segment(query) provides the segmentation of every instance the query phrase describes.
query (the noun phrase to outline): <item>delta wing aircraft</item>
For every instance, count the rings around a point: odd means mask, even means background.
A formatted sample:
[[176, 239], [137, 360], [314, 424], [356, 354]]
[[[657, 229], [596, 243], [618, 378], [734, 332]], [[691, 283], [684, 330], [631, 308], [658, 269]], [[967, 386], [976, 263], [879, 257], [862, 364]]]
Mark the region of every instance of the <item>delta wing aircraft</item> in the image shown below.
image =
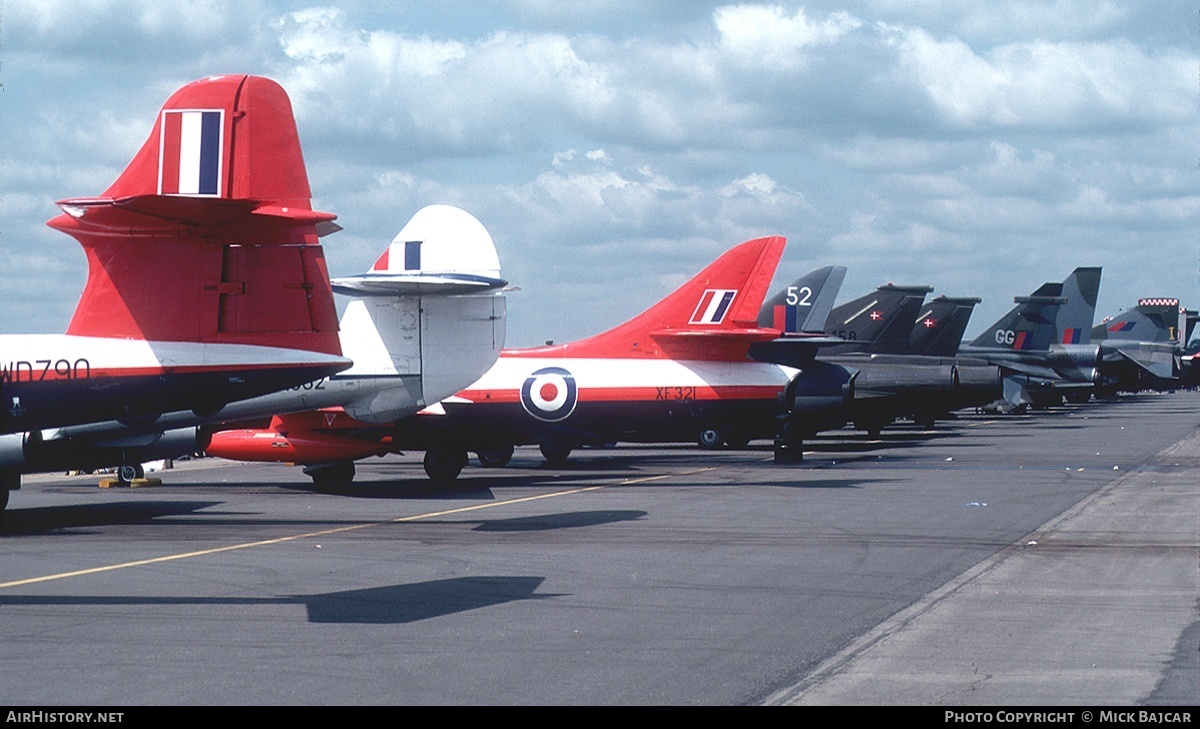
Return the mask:
[[[576, 447], [617, 442], [689, 442], [734, 423], [774, 423], [780, 399], [796, 374], [795, 369], [751, 360], [746, 354], [752, 344], [777, 339], [780, 330], [758, 325], [758, 312], [786, 242], [780, 236], [750, 240], [732, 249], [652, 308], [607, 332], [573, 343], [503, 351], [495, 365], [477, 382], [420, 415], [383, 428], [371, 428], [346, 414], [276, 417], [269, 428], [215, 433], [209, 453], [246, 460], [284, 460], [353, 473], [340, 464], [348, 460], [399, 448], [425, 450], [425, 470], [436, 481], [454, 480], [466, 463], [468, 451], [475, 451], [484, 465], [504, 466], [518, 444], [537, 444], [550, 462], [562, 462]], [[308, 445], [336, 442], [349, 446], [338, 454]]]
[[0, 496], [19, 486], [21, 472], [121, 465], [121, 479], [137, 477], [139, 462], [204, 450], [208, 431], [200, 425], [337, 405], [365, 420], [403, 418], [471, 383], [494, 362], [503, 343], [505, 315], [498, 259], [491, 238], [474, 217], [451, 206], [432, 206], [417, 213], [366, 275], [336, 281], [337, 288], [362, 297], [348, 306], [340, 341], [333, 294], [317, 235], [337, 230], [331, 214], [314, 212], [295, 125], [286, 93], [271, 80], [252, 76], [219, 76], [191, 83], [170, 97], [145, 145], [119, 179], [100, 198], [64, 201], [65, 214], [50, 223], [75, 235], [89, 254], [89, 280], [66, 337], [20, 337], [23, 357], [4, 370], [3, 401], [11, 406], [0, 418], [8, 434], [0, 436]]

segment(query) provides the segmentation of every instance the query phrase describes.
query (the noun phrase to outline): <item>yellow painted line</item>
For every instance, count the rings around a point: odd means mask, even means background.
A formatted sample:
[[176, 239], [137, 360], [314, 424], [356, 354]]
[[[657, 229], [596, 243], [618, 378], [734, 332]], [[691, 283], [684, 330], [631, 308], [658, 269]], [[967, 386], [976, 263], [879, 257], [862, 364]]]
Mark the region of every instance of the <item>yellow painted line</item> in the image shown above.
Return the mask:
[[579, 494], [617, 486], [625, 486], [697, 474], [724, 468], [719, 466], [696, 469], [675, 473], [629, 479], [614, 483], [597, 485], [474, 505], [439, 511], [401, 517], [384, 521], [363, 523], [289, 536], [225, 546], [61, 573], [0, 583], [0, 589], [4, 589], [118, 570], [186, 559], [343, 533], [389, 524], [411, 522], [491, 508]]

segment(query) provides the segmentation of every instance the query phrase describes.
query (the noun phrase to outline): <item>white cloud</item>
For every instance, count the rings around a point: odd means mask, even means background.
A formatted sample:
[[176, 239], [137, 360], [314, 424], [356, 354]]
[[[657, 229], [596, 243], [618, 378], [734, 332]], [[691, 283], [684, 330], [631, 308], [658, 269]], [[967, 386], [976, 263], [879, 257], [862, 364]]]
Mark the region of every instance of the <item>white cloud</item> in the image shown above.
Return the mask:
[[775, 191], [777, 183], [768, 176], [760, 173], [753, 173], [732, 182], [721, 190], [721, 194], [726, 197], [730, 197], [741, 192], [769, 195]]
[[887, 39], [898, 48], [900, 65], [912, 70], [948, 125], [960, 128], [1091, 128], [1114, 124], [1140, 124], [1157, 119], [1178, 119], [1195, 112], [1187, 98], [1194, 90], [1195, 62], [1184, 54], [1173, 52], [1152, 56], [1124, 40], [1115, 40], [1102, 43], [1052, 43], [1043, 41], [1003, 44], [980, 54], [958, 38], [937, 39], [920, 28], [888, 29]]
[[852, 30], [862, 25], [862, 21], [845, 12], [837, 12], [818, 22], [811, 21], [802, 7], [790, 13], [780, 5], [736, 5], [716, 8], [712, 19], [719, 35], [718, 48], [741, 64], [788, 70], [797, 69], [804, 61], [804, 50], [812, 46], [831, 43]]
[[[43, 226], [56, 198], [99, 193], [144, 140], [161, 101], [186, 80], [217, 72], [256, 72], [280, 80], [292, 96], [318, 207], [335, 212], [347, 231], [326, 241], [331, 268], [340, 274], [363, 270], [410, 215], [424, 203], [451, 202], [474, 212], [496, 237], [508, 276], [523, 289], [510, 326], [515, 343], [588, 334], [643, 306], [737, 241], [779, 232], [791, 240], [781, 276], [833, 262], [852, 266], [847, 283], [927, 282], [946, 292], [986, 296], [978, 314], [1082, 263], [1109, 264], [1100, 298], [1118, 308], [1145, 293], [1134, 286], [1156, 280], [1158, 295], [1194, 285], [1195, 233], [1200, 220], [1194, 176], [1196, 61], [1189, 34], [1178, 31], [1181, 3], [1154, 4], [1156, 12], [1118, 3], [941, 1], [928, 3], [653, 3], [634, 7], [582, 1], [567, 8], [534, 0], [476, 6], [466, 19], [463, 5], [314, 7], [303, 10], [271, 2], [188, 4], [47, 1], [5, 5], [0, 82], [0, 254], [37, 244], [19, 264], [33, 282], [19, 296], [50, 290], [64, 298], [63, 270], [84, 274], [77, 245]], [[61, 330], [70, 308], [55, 303], [27, 312], [37, 330]], [[1125, 278], [1130, 251], [1163, 250]], [[563, 316], [584, 294], [597, 305]]]

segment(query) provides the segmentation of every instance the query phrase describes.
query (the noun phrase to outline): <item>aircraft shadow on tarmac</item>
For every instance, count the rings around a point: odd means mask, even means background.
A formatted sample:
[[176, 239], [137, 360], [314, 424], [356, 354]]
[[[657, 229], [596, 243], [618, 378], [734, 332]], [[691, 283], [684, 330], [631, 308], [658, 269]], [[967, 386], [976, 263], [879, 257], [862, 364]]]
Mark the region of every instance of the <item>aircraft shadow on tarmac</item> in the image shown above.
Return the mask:
[[[556, 484], [562, 480], [562, 474], [554, 472], [532, 472], [522, 469], [475, 469], [450, 484], [435, 484], [422, 475], [418, 476], [411, 468], [384, 465], [362, 474], [352, 483], [338, 488], [318, 488], [307, 482], [287, 482], [275, 484], [280, 488], [293, 491], [300, 491], [363, 499], [396, 500], [474, 500], [499, 498], [491, 491], [494, 487], [519, 485], [532, 486]], [[612, 479], [612, 473], [595, 473], [582, 475], [572, 474], [569, 480], [573, 487]]]
[[309, 622], [331, 624], [405, 624], [517, 601], [550, 599], [563, 596], [559, 594], [534, 594], [546, 578], [537, 576], [473, 576], [318, 594], [261, 598], [90, 596], [32, 596], [0, 594], [0, 606], [204, 606], [304, 605]]
[[59, 530], [118, 525], [148, 524], [159, 518], [190, 514], [208, 508], [220, 505], [221, 501], [157, 501], [149, 500], [143, 501], [110, 502], [94, 504], [16, 509], [7, 511], [0, 525], [0, 537], [45, 534]]
[[857, 489], [866, 488], [873, 484], [887, 482], [893, 479], [864, 479], [860, 478], [848, 479], [814, 478], [789, 480], [785, 479], [757, 481], [755, 487], [778, 488], [787, 488], [813, 490], [828, 489]]
[[[412, 475], [411, 468], [390, 465], [378, 467], [345, 488], [319, 492], [349, 498], [389, 500], [497, 500], [503, 498], [503, 489], [537, 486], [585, 487], [591, 484], [602, 484], [612, 488], [655, 487], [638, 482], [639, 477], [659, 474], [683, 467], [703, 467], [707, 461], [703, 456], [681, 463], [679, 458], [665, 459], [660, 455], [633, 455], [617, 458], [606, 455], [598, 459], [589, 459], [585, 450], [575, 461], [554, 466], [540, 464], [530, 467], [517, 463], [505, 469], [472, 469], [450, 485], [436, 485]], [[862, 461], [873, 463], [879, 458], [877, 451], [913, 447], [916, 442], [895, 440], [889, 443], [828, 444], [819, 451], [850, 454], [833, 461], [823, 459], [778, 466], [756, 452], [750, 452], [751, 459], [737, 466], [758, 469], [762, 475], [752, 481], [756, 486], [797, 488], [855, 488], [875, 479], [833, 479], [808, 475], [815, 471]], [[318, 492], [310, 483], [295, 482], [278, 484], [280, 488], [298, 491]], [[704, 484], [688, 483], [689, 487], [725, 488], [729, 484], [717, 482]], [[556, 528], [585, 524], [565, 524], [563, 518], [555, 517], [558, 526], [536, 528]], [[637, 516], [621, 516], [617, 519], [639, 518], [642, 512], [622, 512]], [[580, 520], [589, 523], [600, 517], [587, 515]], [[635, 483], [625, 484], [613, 479], [631, 478]], [[890, 458], [894, 463], [899, 456], [893, 454]], [[599, 512], [603, 514], [615, 514], [619, 512]], [[729, 464], [728, 460], [713, 462]]]
[[648, 512], [637, 510], [600, 510], [598, 511], [581, 511], [485, 521], [476, 526], [474, 531], [489, 532], [532, 532], [606, 525], [626, 521], [636, 521], [648, 516]]

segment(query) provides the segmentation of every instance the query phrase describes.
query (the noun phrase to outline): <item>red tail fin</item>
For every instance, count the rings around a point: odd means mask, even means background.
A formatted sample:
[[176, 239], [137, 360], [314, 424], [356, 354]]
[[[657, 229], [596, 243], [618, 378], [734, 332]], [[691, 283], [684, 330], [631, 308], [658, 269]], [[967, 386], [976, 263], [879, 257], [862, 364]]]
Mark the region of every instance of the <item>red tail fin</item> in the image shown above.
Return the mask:
[[766, 237], [745, 242], [728, 251], [700, 273], [651, 308], [627, 322], [599, 335], [566, 345], [522, 351], [523, 356], [537, 355], [606, 358], [629, 357], [716, 360], [725, 361], [743, 359], [751, 342], [770, 340], [779, 335], [778, 330], [758, 328], [757, 317], [785, 245], [783, 237]]
[[309, 186], [290, 102], [284, 90], [270, 79], [235, 74], [198, 80], [178, 90], [165, 104], [147, 141], [118, 179], [100, 197], [59, 202], [65, 213], [47, 223], [79, 240], [90, 262], [88, 280], [67, 333], [71, 334], [167, 341], [249, 344], [339, 353], [336, 314], [317, 226], [331, 225], [334, 215], [312, 211]]

